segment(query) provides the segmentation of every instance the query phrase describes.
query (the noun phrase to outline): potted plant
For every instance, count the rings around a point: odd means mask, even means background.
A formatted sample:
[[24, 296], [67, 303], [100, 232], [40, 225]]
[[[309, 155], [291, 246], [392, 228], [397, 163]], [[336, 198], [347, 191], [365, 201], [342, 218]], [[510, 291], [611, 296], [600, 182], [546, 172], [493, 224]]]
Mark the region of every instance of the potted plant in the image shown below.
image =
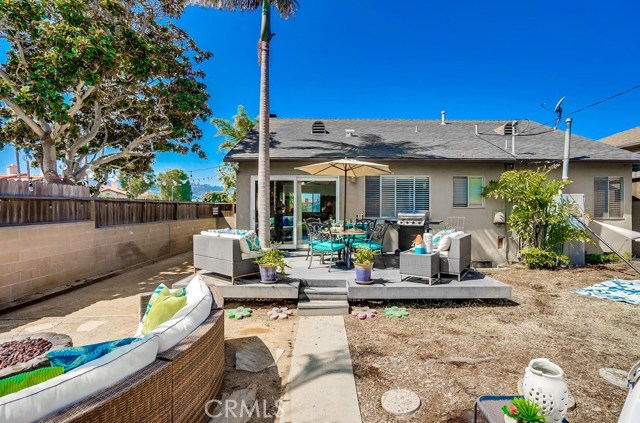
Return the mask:
[[259, 265], [260, 274], [262, 283], [276, 283], [278, 271], [281, 275], [285, 273], [285, 269], [290, 267], [284, 260], [284, 252], [277, 247], [279, 246], [274, 246], [263, 251], [263, 255], [255, 260], [255, 263]]
[[514, 398], [511, 405], [505, 405], [502, 409], [504, 413], [504, 417], [505, 423], [546, 423], [546, 420], [541, 408], [537, 403], [524, 398], [518, 397], [519, 398]]
[[352, 260], [354, 264], [355, 268], [356, 278], [356, 283], [363, 284], [372, 284], [371, 275], [372, 269], [374, 262], [374, 252], [370, 248], [366, 247], [358, 247], [355, 252]]

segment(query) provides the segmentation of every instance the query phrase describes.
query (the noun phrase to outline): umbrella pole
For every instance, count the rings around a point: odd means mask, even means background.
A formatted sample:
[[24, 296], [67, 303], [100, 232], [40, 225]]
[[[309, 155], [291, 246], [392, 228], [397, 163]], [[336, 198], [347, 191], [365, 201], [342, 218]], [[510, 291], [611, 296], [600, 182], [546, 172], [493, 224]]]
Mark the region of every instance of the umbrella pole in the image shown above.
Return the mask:
[[344, 195], [343, 208], [343, 212], [342, 221], [346, 223], [346, 215], [347, 191], [346, 193], [347, 187], [347, 171], [345, 168], [344, 177]]

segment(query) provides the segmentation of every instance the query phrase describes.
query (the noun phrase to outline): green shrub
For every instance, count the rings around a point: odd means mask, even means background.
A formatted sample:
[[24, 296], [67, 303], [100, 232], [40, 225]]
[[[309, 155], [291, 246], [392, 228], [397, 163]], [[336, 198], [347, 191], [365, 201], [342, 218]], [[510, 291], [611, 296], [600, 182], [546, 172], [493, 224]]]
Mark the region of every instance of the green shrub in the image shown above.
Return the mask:
[[585, 254], [585, 260], [586, 264], [597, 265], [616, 263], [620, 262], [621, 260], [619, 256], [612, 252], [607, 252], [602, 254], [596, 253], [589, 253]]
[[554, 268], [560, 265], [569, 263], [569, 259], [566, 255], [552, 251], [548, 251], [537, 247], [526, 247], [521, 250], [520, 253], [522, 260], [531, 268]]

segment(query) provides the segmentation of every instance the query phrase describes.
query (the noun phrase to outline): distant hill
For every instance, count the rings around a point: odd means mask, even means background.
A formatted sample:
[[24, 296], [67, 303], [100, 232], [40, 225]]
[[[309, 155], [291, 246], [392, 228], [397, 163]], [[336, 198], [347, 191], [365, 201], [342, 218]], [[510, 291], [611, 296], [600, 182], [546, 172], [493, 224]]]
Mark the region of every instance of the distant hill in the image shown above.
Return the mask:
[[202, 195], [209, 192], [219, 192], [223, 190], [223, 187], [221, 186], [205, 184], [192, 184], [192, 200], [196, 201], [201, 199]]

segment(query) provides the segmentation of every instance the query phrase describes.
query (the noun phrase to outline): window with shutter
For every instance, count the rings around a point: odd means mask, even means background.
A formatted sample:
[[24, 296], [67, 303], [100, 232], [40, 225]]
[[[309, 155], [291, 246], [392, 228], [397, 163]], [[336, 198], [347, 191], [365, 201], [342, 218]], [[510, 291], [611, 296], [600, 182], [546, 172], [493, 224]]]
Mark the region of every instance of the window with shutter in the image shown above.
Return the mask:
[[624, 218], [624, 178], [620, 177], [594, 177], [594, 195], [593, 218]]
[[484, 177], [478, 176], [453, 176], [453, 207], [459, 208], [476, 207], [484, 207], [484, 199], [482, 195], [484, 187]]
[[395, 218], [399, 212], [408, 211], [429, 211], [430, 192], [430, 180], [428, 176], [398, 176], [384, 175], [382, 176], [371, 176], [365, 177], [365, 215], [369, 218]]

